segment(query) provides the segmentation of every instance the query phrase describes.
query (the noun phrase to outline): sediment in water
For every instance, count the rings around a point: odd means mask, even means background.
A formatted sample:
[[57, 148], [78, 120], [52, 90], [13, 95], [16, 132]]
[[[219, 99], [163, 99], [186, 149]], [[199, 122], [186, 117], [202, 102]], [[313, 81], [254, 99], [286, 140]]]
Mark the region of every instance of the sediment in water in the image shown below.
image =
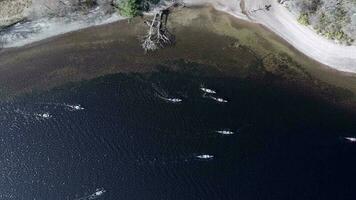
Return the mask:
[[[312, 91], [307, 93], [323, 96], [335, 102], [350, 104], [354, 101], [353, 95], [356, 90], [355, 78], [351, 75], [336, 72], [308, 59], [274, 34], [260, 26], [239, 20], [208, 7], [176, 9], [169, 17], [168, 27], [176, 37], [177, 41], [174, 46], [145, 54], [140, 45], [139, 37], [145, 34], [146, 28], [144, 23], [145, 18], [138, 17], [128, 22], [122, 21], [69, 33], [52, 38], [19, 48], [7, 49], [0, 54], [0, 79], [2, 98], [8, 98], [34, 91], [47, 90], [64, 84], [68, 82], [86, 80], [113, 73], [146, 72], [159, 70], [157, 65], [177, 62], [175, 61], [190, 63], [193, 69], [199, 65], [209, 66], [199, 71], [208, 76], [217, 76], [236, 77], [271, 82], [287, 87], [291, 85], [298, 86], [299, 90]], [[172, 63], [169, 70], [182, 70]]]

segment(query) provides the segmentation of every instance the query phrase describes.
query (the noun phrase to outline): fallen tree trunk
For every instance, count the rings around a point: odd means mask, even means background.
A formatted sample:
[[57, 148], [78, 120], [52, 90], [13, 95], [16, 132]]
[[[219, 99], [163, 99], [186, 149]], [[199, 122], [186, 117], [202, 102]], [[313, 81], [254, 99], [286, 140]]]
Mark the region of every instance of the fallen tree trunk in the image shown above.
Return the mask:
[[149, 27], [147, 34], [143, 37], [142, 42], [142, 48], [146, 51], [144, 52], [152, 51], [172, 45], [175, 43], [175, 36], [171, 33], [168, 30], [166, 26], [167, 21], [169, 13], [169, 7], [168, 9], [157, 11], [159, 12], [155, 13], [153, 18], [151, 21], [147, 21], [145, 22]]

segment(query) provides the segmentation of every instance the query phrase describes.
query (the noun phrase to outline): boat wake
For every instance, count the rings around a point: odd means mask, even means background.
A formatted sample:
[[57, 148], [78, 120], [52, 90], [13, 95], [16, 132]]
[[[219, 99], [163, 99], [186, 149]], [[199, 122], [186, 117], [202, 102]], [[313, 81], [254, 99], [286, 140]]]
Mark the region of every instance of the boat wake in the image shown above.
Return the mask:
[[352, 143], [356, 143], [356, 137], [344, 137], [345, 140]]
[[174, 158], [160, 157], [148, 158], [144, 156], [142, 156], [139, 158], [135, 159], [137, 165], [144, 166], [158, 166], [171, 165], [175, 165], [185, 163], [193, 163], [199, 161], [208, 161], [213, 160], [215, 156], [210, 154], [195, 154], [191, 155], [179, 156]]
[[207, 95], [207, 93], [205, 93], [201, 96], [204, 98], [206, 98], [216, 101], [218, 103], [226, 103], [229, 101], [225, 99], [220, 97], [216, 97], [211, 95]]
[[84, 106], [83, 108], [82, 106], [78, 104], [76, 105], [64, 104], [69, 111], [75, 111], [84, 110]]
[[95, 189], [97, 190], [92, 194], [85, 196], [75, 199], [73, 200], [91, 200], [96, 199], [104, 195], [105, 192], [106, 194], [106, 190], [103, 188], [97, 188], [99, 189]]
[[46, 105], [46, 107], [51, 106], [53, 106], [53, 108], [59, 108], [57, 107], [64, 108], [65, 110], [72, 111], [78, 111], [86, 109], [81, 105], [79, 104], [75, 104], [59, 103], [37, 103], [41, 105]]
[[36, 119], [40, 120], [38, 119], [48, 119], [52, 118], [52, 114], [51, 116], [50, 113], [46, 112], [42, 113], [36, 113], [33, 115], [37, 118]]
[[12, 112], [19, 115], [25, 119], [29, 120], [34, 118], [38, 120], [48, 119], [52, 118], [52, 115], [48, 112], [37, 112], [33, 113], [27, 112], [18, 108], [17, 108]]
[[218, 97], [210, 96], [211, 99], [217, 102], [222, 103], [226, 103], [229, 102], [225, 99]]
[[5, 119], [10, 119], [14, 122], [12, 126], [15, 126], [17, 122], [21, 122], [23, 124], [29, 124], [33, 123], [37, 121], [47, 120], [53, 118], [53, 116], [50, 111], [53, 111], [53, 109], [57, 109], [66, 110], [70, 112], [81, 111], [79, 110], [84, 110], [85, 108], [79, 104], [75, 104], [55, 103], [35, 103], [34, 105], [40, 106], [36, 109], [34, 110], [30, 110], [23, 108], [16, 107], [14, 108], [6, 107], [2, 107], [1, 106], [0, 111], [3, 111], [1, 116]]
[[157, 97], [167, 102], [174, 103], [181, 103], [183, 100], [179, 98], [175, 98], [173, 97], [171, 98], [158, 95], [157, 96]]
[[195, 157], [201, 160], [211, 160], [215, 157], [213, 155], [207, 154], [200, 154], [202, 155], [198, 155]]
[[226, 129], [222, 130], [217, 130], [216, 133], [224, 135], [231, 135], [235, 134], [235, 132], [230, 130], [224, 130]]
[[199, 89], [205, 93], [212, 94], [216, 94], [216, 91], [212, 89], [206, 87], [202, 84], [200, 87], [201, 88]]
[[168, 92], [167, 92], [163, 89], [154, 84], [152, 84], [152, 86], [155, 92], [155, 96], [167, 102], [177, 104], [175, 103], [180, 103], [184, 100], [182, 99], [177, 97], [173, 97], [168, 94]]

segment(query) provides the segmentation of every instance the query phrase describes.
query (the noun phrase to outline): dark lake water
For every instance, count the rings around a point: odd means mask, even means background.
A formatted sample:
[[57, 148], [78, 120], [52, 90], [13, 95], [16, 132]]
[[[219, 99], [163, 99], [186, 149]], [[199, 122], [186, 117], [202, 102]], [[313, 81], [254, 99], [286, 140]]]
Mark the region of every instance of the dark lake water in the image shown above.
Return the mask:
[[[356, 135], [355, 116], [328, 105], [317, 99], [309, 98], [290, 90], [277, 88], [265, 83], [224, 77], [205, 77], [193, 72], [185, 73], [162, 71], [150, 74], [119, 74], [107, 76], [90, 81], [70, 84], [47, 92], [21, 97], [11, 102], [1, 102], [0, 119], [0, 199], [26, 199], [47, 200], [80, 199], [135, 200], [150, 199], [154, 200], [249, 199], [355, 199], [356, 156], [356, 143], [347, 142], [343, 137]], [[202, 84], [217, 91], [216, 97], [221, 97], [229, 101], [226, 103], [219, 103], [203, 94], [199, 88]], [[234, 135], [223, 135], [215, 132], [224, 129], [234, 131]], [[204, 154], [214, 155], [213, 159], [200, 159], [195, 156]], [[106, 191], [103, 195], [89, 196], [102, 187]], [[169, 102], [166, 98], [180, 98], [183, 102], [175, 103]]]

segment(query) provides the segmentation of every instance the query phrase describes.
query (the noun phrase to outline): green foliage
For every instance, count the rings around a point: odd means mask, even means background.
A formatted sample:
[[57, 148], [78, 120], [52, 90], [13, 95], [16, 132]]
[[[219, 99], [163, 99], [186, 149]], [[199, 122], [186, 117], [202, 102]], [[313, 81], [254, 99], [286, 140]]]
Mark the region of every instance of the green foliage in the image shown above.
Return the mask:
[[131, 17], [137, 16], [140, 12], [144, 11], [148, 11], [150, 9], [150, 5], [159, 3], [161, 1], [159, 0], [114, 0], [114, 5], [115, 5], [122, 16]]
[[121, 15], [127, 17], [133, 17], [138, 15], [139, 11], [139, 4], [137, 0], [120, 0], [118, 4], [118, 9]]
[[303, 25], [310, 25], [309, 21], [309, 17], [307, 13], [304, 13], [300, 15], [298, 19], [298, 22]]
[[295, 13], [299, 13], [298, 21], [300, 24], [312, 26], [317, 32], [326, 37], [330, 39], [334, 39], [341, 43], [348, 44], [352, 44], [354, 39], [356, 41], [356, 25], [352, 19], [356, 10], [356, 0], [288, 0], [288, 9]]
[[340, 40], [342, 40], [346, 38], [346, 36], [344, 32], [342, 31], [338, 31], [334, 32], [334, 35], [335, 39]]
[[325, 37], [329, 39], [332, 39], [337, 40], [341, 42], [344, 42], [349, 45], [353, 42], [353, 39], [351, 38], [341, 30], [335, 31], [331, 31], [319, 30], [318, 33], [319, 33]]

